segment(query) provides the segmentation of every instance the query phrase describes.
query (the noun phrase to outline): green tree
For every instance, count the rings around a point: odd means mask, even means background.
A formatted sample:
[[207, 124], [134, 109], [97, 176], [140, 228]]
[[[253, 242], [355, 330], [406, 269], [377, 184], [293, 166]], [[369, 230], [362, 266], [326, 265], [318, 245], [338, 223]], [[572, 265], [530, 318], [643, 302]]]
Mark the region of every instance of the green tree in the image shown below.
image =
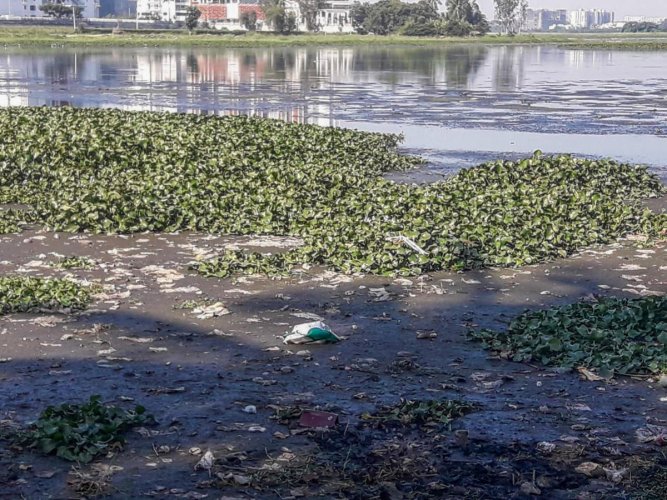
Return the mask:
[[521, 21], [522, 10], [527, 9], [527, 2], [524, 0], [494, 0], [496, 17], [501, 25], [503, 33], [510, 35], [516, 34], [520, 27]]
[[189, 7], [186, 11], [186, 15], [185, 24], [187, 29], [191, 32], [197, 27], [199, 19], [201, 15], [201, 11], [195, 7]]
[[628, 22], [622, 27], [622, 32], [636, 33], [651, 32], [656, 32], [661, 31], [661, 27], [658, 24], [650, 22]]
[[490, 31], [490, 27], [487, 19], [485, 15], [481, 10], [476, 0], [471, 0], [471, 16], [469, 22], [475, 27], [475, 31], [481, 34], [485, 34]]
[[267, 22], [271, 25], [274, 31], [285, 34], [289, 34], [295, 32], [298, 28], [296, 15], [292, 12], [288, 12], [285, 4], [285, 0], [263, 0], [262, 7], [266, 17]]
[[[72, 18], [73, 7], [64, 5], [61, 3], [45, 3], [47, 4], [40, 5], [39, 8], [45, 15], [59, 19], [64, 18]], [[83, 8], [78, 6], [73, 8], [77, 18], [77, 19], [82, 17]]]
[[432, 0], [422, 0], [416, 3], [404, 3], [399, 0], [382, 0], [373, 4], [355, 4], [351, 12], [352, 23], [358, 33], [373, 33], [379, 35], [386, 35], [400, 31], [412, 33], [423, 32], [432, 33], [441, 17], [438, 11], [439, 2]]
[[324, 0], [297, 0], [297, 2], [301, 15], [305, 22], [307, 31], [319, 31], [319, 26], [317, 20], [317, 16], [319, 12], [324, 6]]
[[369, 12], [371, 8], [370, 4], [366, 3], [355, 2], [352, 7], [350, 11], [350, 17], [351, 23], [355, 31], [360, 34], [367, 34], [368, 32], [365, 27], [365, 22], [368, 16]]
[[489, 26], [485, 16], [482, 12], [475, 0], [447, 0], [446, 21], [444, 28], [446, 34], [450, 36], [466, 36], [473, 33], [482, 34], [486, 34], [489, 30]]
[[469, 0], [447, 0], [446, 7], [446, 18], [450, 21], [467, 22], [472, 15], [472, 7]]
[[253, 10], [241, 13], [240, 18], [240, 24], [244, 27], [249, 31], [256, 31], [257, 25], [257, 13]]

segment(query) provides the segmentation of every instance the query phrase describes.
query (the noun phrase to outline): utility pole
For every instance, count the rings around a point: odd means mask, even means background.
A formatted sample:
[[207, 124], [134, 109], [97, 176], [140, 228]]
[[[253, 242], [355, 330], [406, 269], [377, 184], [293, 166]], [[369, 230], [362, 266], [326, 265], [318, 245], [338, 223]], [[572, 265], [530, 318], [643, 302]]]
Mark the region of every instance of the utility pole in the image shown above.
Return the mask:
[[73, 28], [76, 33], [76, 10], [77, 4], [76, 6], [75, 0], [72, 0], [72, 2], [70, 5], [66, 5], [64, 6], [69, 7], [72, 9], [73, 27]]

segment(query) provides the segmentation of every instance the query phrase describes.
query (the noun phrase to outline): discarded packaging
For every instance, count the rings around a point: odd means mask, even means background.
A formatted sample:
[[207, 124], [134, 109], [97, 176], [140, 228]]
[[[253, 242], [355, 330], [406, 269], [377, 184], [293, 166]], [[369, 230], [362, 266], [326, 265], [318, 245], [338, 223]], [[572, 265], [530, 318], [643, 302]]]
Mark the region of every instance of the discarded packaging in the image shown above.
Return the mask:
[[541, 495], [541, 491], [534, 483], [530, 482], [525, 482], [520, 485], [520, 490], [524, 495], [531, 496], [537, 496]]
[[604, 468], [604, 470], [607, 480], [611, 481], [616, 484], [618, 484], [623, 481], [628, 474], [630, 469], [625, 468], [621, 469], [609, 468]]
[[554, 452], [556, 448], [557, 447], [555, 443], [547, 442], [539, 442], [537, 445], [537, 450], [542, 453], [545, 454], [550, 454]]
[[335, 343], [341, 340], [338, 336], [334, 334], [330, 328], [324, 323], [320, 321], [314, 321], [316, 322], [305, 323], [294, 326], [291, 333], [286, 336], [283, 340], [285, 344], [327, 343]]
[[331, 413], [319, 411], [304, 411], [301, 415], [299, 422], [300, 427], [315, 428], [332, 428], [336, 426], [338, 419], [338, 415]]
[[211, 474], [211, 470], [215, 461], [215, 458], [212, 452], [209, 449], [204, 455], [197, 463], [194, 468], [195, 471], [202, 469], [208, 471], [209, 475]]
[[407, 246], [411, 249], [417, 253], [421, 255], [427, 255], [427, 252], [417, 245], [414, 241], [407, 237], [402, 235], [396, 236], [387, 236], [387, 240], [397, 244], [402, 244]]
[[637, 440], [641, 443], [647, 444], [648, 443], [655, 444], [659, 446], [663, 446], [667, 445], [667, 427], [657, 426], [658, 425], [647, 424], [646, 427], [637, 429], [636, 434]]
[[575, 471], [586, 476], [590, 477], [599, 476], [604, 474], [604, 470], [599, 464], [592, 462], [585, 462], [576, 467]]

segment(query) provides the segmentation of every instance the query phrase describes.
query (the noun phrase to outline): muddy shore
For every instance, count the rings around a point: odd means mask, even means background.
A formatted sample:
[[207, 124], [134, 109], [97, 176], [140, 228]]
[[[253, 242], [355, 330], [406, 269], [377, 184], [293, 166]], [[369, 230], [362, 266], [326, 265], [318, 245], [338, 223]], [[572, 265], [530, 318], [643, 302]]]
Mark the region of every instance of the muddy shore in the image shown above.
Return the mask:
[[[664, 466], [657, 445], [639, 443], [635, 432], [648, 424], [667, 426], [667, 391], [648, 378], [587, 382], [578, 374], [495, 359], [464, 336], [470, 327], [502, 328], [512, 316], [531, 309], [574, 302], [592, 294], [626, 296], [667, 293], [667, 241], [645, 248], [630, 240], [592, 248], [570, 258], [522, 268], [436, 274], [410, 279], [346, 276], [315, 268], [281, 281], [258, 277], [221, 280], [204, 278], [187, 270], [187, 263], [229, 247], [278, 251], [299, 242], [267, 238], [221, 238], [195, 234], [112, 236], [57, 234], [33, 230], [0, 237], [0, 274], [68, 277], [105, 286], [89, 309], [79, 314], [25, 314], [5, 316], [0, 322], [0, 421], [4, 428], [27, 426], [47, 405], [83, 401], [99, 393], [105, 403], [128, 407], [142, 403], [159, 423], [132, 433], [124, 450], [81, 468], [78, 482], [68, 462], [14, 449], [0, 442], [0, 498], [83, 498], [76, 488], [85, 473], [106, 481], [110, 498], [277, 498], [321, 496], [327, 498], [520, 498], [540, 495], [546, 498], [630, 498], [643, 471]], [[361, 415], [398, 402], [401, 397], [415, 400], [452, 399], [472, 403], [476, 409], [444, 430], [376, 429], [363, 425]], [[285, 347], [279, 338], [295, 324], [321, 318], [346, 340], [335, 345]], [[339, 415], [339, 426], [326, 432], [301, 428], [294, 422], [273, 419], [277, 408], [324, 409]], [[83, 256], [97, 262], [92, 270], [66, 271], [53, 268], [59, 256]], [[182, 308], [184, 301], [225, 305], [216, 309], [217, 318]], [[594, 462], [613, 472], [588, 475], [574, 470], [583, 462]], [[208, 449], [217, 459], [211, 473], [193, 468]], [[667, 199], [653, 201], [653, 209], [665, 210]], [[243, 412], [246, 406], [256, 406], [257, 414]]]

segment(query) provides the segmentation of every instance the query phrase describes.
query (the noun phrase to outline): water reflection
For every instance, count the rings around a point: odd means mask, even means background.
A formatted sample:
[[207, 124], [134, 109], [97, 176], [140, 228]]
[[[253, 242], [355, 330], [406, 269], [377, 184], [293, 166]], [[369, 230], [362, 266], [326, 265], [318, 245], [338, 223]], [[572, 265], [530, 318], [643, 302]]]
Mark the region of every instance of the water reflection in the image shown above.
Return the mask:
[[508, 91], [515, 91], [521, 88], [524, 76], [524, 47], [520, 46], [505, 46], [500, 48], [498, 55], [495, 60], [494, 79], [494, 89], [501, 92]]
[[389, 123], [447, 128], [498, 129], [524, 133], [571, 134], [667, 134], [667, 67], [664, 63], [664, 53], [599, 50], [568, 50], [550, 46], [484, 46], [471, 44], [436, 47], [337, 47], [226, 49], [115, 48], [91, 50], [62, 49], [9, 49], [0, 50], [0, 105], [64, 105], [114, 107], [126, 109], [229, 114], [249, 114], [292, 121], [331, 125], [355, 122]]
[[[112, 49], [101, 51], [67, 50], [23, 51], [6, 50], [0, 60], [1, 105], [56, 105], [60, 104], [114, 106], [132, 109], [159, 109], [175, 111], [229, 112], [247, 112], [284, 119], [302, 121], [314, 116], [331, 115], [330, 104], [321, 95], [334, 92], [337, 101], [336, 85], [362, 84], [393, 87], [411, 83], [442, 84], [453, 88], [466, 87], [487, 56], [487, 49], [476, 46], [462, 46], [441, 50], [421, 49], [417, 48], [361, 50], [350, 48], [223, 50], [194, 50]], [[290, 110], [286, 108], [285, 98], [293, 102]], [[311, 105], [306, 95], [315, 93]]]

